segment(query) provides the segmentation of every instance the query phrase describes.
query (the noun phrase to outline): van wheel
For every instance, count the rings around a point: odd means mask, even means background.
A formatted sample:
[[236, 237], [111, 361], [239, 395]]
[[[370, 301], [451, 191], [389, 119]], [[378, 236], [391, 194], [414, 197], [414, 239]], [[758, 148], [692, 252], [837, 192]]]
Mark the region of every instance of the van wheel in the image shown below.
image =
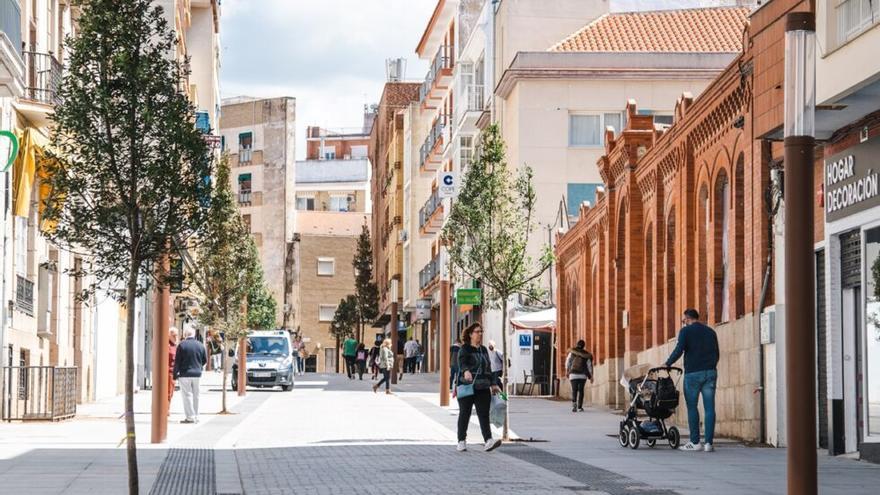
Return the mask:
[[294, 386], [292, 384], [288, 385], [285, 385], [281, 386], [282, 390], [287, 392], [288, 391], [292, 391]]

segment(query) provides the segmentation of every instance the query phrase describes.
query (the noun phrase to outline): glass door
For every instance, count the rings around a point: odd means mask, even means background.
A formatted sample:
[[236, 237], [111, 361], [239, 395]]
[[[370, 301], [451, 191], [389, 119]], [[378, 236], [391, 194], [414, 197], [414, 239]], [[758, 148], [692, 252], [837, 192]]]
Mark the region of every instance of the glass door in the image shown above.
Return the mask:
[[863, 375], [859, 389], [863, 398], [865, 406], [861, 411], [865, 419], [863, 430], [866, 437], [875, 437], [880, 441], [880, 226], [865, 231], [865, 286], [864, 297], [865, 331], [863, 335], [863, 348], [864, 352], [860, 353], [861, 368]]

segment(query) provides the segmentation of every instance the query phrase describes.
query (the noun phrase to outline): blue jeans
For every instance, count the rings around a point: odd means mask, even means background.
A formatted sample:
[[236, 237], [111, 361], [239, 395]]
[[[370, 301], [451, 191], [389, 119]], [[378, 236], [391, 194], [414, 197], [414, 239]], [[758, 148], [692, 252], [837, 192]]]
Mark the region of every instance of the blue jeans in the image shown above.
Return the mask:
[[696, 444], [700, 443], [700, 417], [698, 407], [698, 398], [702, 394], [705, 417], [705, 443], [709, 444], [713, 443], [715, 423], [715, 396], [717, 376], [717, 370], [705, 370], [684, 374], [684, 392], [688, 413], [688, 421], [691, 443]]

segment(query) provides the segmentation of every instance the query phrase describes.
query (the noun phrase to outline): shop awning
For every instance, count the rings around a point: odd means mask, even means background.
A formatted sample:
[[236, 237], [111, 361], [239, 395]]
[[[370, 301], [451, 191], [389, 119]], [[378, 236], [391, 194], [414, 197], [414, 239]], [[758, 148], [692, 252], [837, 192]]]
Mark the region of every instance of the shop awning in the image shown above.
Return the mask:
[[[14, 215], [28, 218], [30, 214], [31, 198], [34, 182], [38, 177], [40, 181], [38, 192], [39, 200], [38, 211], [40, 218], [52, 192], [47, 180], [51, 173], [51, 163], [44, 158], [44, 153], [49, 144], [49, 140], [33, 128], [26, 128], [22, 133], [20, 139], [20, 151], [13, 167]], [[41, 230], [52, 231], [56, 225], [40, 222]]]
[[556, 308], [549, 308], [549, 309], [533, 312], [520, 313], [510, 319], [512, 326], [519, 329], [546, 330], [554, 330], [556, 327], [556, 321], [557, 313]]

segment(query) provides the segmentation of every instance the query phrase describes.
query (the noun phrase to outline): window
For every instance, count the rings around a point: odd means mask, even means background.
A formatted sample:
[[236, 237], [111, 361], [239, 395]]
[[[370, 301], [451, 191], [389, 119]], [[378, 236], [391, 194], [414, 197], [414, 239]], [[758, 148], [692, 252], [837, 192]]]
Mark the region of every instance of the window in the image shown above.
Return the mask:
[[322, 153], [323, 159], [328, 160], [336, 160], [336, 151], [335, 146], [322, 146]]
[[251, 214], [243, 214], [242, 217], [243, 223], [245, 227], [247, 232], [252, 232]]
[[25, 217], [15, 216], [14, 232], [15, 252], [14, 260], [16, 273], [22, 276], [27, 276], [28, 270], [28, 219]]
[[315, 210], [315, 201], [314, 197], [298, 196], [296, 202], [296, 206], [297, 210], [303, 211], [308, 210], [306, 211], [311, 211]]
[[330, 196], [330, 211], [343, 212], [347, 212], [350, 210], [348, 196]]
[[366, 158], [368, 154], [368, 145], [355, 145], [351, 147], [351, 158], [353, 159]]
[[241, 193], [250, 193], [252, 189], [252, 173], [244, 173], [238, 175], [238, 179], [239, 191]]
[[838, 29], [838, 42], [844, 43], [854, 38], [871, 26], [880, 21], [880, 1], [876, 0], [844, 0], [837, 5]]
[[463, 135], [459, 137], [460, 157], [460, 167], [462, 171], [466, 171], [469, 167], [473, 160], [474, 154], [474, 136]]
[[333, 276], [335, 273], [335, 262], [334, 258], [323, 258], [319, 257], [317, 261], [317, 274], [320, 276]]
[[332, 321], [335, 314], [336, 309], [336, 305], [321, 304], [319, 307], [319, 321], [324, 322], [328, 322]]
[[865, 293], [865, 320], [866, 324], [865, 343], [866, 347], [864, 356], [867, 403], [867, 435], [871, 436], [880, 435], [880, 227], [876, 227], [865, 232], [865, 244], [864, 248], [866, 289]]
[[638, 111], [639, 115], [654, 115], [653, 122], [656, 124], [672, 125], [674, 118], [672, 114], [659, 114], [652, 110], [643, 109]]
[[585, 201], [589, 201], [592, 205], [596, 205], [596, 193], [601, 184], [595, 183], [569, 183], [567, 186], [567, 199], [568, 215], [577, 216], [581, 204]]
[[206, 111], [199, 111], [195, 113], [196, 117], [196, 128], [201, 132], [208, 135], [211, 131], [210, 120], [210, 114]]
[[239, 133], [239, 162], [244, 162], [246, 163], [252, 161], [253, 137], [253, 133], [251, 132]]
[[573, 114], [569, 116], [569, 146], [600, 146], [604, 144], [604, 132], [606, 127], [611, 126], [615, 131], [615, 133], [619, 133], [622, 127], [622, 115], [619, 113], [605, 113], [603, 114]]

